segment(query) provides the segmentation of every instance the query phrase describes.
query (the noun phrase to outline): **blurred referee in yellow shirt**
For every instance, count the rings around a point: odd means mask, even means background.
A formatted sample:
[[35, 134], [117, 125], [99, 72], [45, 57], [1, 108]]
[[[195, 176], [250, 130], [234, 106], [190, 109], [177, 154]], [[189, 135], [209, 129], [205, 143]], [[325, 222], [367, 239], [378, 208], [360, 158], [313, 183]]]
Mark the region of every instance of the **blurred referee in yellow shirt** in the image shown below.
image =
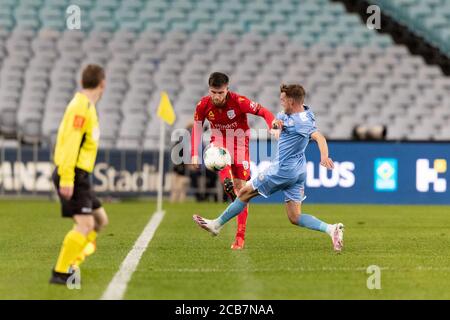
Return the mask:
[[102, 67], [95, 65], [88, 65], [83, 69], [81, 82], [82, 90], [76, 93], [74, 97], [68, 105], [58, 131], [54, 160], [56, 168], [53, 174], [53, 181], [57, 189], [62, 207], [62, 216], [73, 218], [75, 224], [73, 229], [66, 234], [55, 266], [49, 283], [66, 284], [69, 278], [84, 260], [86, 256], [92, 254], [95, 250], [95, 244], [97, 233], [109, 222], [106, 213], [93, 191], [90, 181], [90, 173], [94, 170], [100, 136], [98, 119], [95, 105], [101, 97], [105, 88], [105, 73]]

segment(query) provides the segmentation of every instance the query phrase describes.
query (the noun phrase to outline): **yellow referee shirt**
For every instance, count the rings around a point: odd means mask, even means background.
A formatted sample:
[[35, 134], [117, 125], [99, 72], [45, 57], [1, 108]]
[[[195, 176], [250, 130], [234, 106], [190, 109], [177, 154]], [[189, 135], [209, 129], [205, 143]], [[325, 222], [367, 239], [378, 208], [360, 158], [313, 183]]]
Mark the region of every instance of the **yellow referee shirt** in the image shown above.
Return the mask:
[[89, 172], [93, 171], [97, 154], [99, 138], [100, 136], [98, 119], [95, 105], [91, 103], [87, 96], [79, 92], [74, 97], [69, 104], [66, 110], [63, 118], [58, 130], [54, 159], [55, 164], [58, 168], [58, 173], [60, 177], [60, 186], [74, 186], [75, 167], [83, 170]]

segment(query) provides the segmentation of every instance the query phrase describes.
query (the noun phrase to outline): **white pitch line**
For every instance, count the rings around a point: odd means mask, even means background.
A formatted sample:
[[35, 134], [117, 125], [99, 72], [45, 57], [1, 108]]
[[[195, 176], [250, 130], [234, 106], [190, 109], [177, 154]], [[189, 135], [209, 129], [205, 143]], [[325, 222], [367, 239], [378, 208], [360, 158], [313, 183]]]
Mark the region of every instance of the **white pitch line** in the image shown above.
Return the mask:
[[[257, 268], [253, 269], [237, 268], [224, 269], [216, 268], [168, 268], [152, 269], [153, 272], [180, 273], [252, 273], [259, 272], [257, 273], [272, 272], [321, 272], [366, 272], [367, 267], [325, 267], [321, 268], [309, 267], [289, 267], [285, 268]], [[405, 266], [406, 267], [380, 267], [380, 270], [385, 271], [399, 272], [400, 271], [404, 272], [413, 271], [429, 271], [448, 272], [450, 271], [450, 267], [421, 266], [413, 266], [409, 267]]]
[[[368, 267], [357, 267], [353, 268], [349, 267], [328, 267], [318, 268], [300, 267], [296, 268], [295, 267], [291, 268], [257, 268], [253, 269], [237, 268], [226, 269], [212, 268], [186, 268], [172, 269], [168, 268], [156, 269], [152, 269], [153, 272], [159, 272], [182, 273], [218, 273], [222, 272], [229, 273], [247, 273], [280, 272], [318, 272], [322, 271], [331, 272], [341, 272], [346, 271], [355, 272], [366, 271]], [[386, 267], [380, 267], [380, 270], [384, 271], [385, 270], [397, 271], [397, 269]], [[422, 269], [417, 268], [418, 271]]]
[[154, 212], [152, 217], [148, 223], [123, 262], [101, 298], [101, 300], [119, 300], [123, 299], [128, 283], [136, 269], [143, 254], [148, 246], [163, 218], [165, 213], [164, 211]]

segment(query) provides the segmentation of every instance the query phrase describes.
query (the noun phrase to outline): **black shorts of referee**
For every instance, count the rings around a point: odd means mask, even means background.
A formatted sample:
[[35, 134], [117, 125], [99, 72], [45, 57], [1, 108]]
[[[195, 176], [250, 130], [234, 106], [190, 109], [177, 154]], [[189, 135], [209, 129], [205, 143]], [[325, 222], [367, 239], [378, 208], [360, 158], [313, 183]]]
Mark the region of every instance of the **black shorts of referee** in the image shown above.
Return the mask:
[[68, 200], [62, 197], [59, 192], [60, 177], [58, 174], [58, 167], [53, 171], [52, 179], [55, 186], [58, 191], [58, 195], [62, 206], [62, 216], [69, 218], [79, 214], [82, 215], [90, 215], [93, 211], [102, 207], [100, 200], [96, 197], [91, 185], [89, 173], [79, 168], [75, 168], [75, 174], [73, 195], [70, 200]]

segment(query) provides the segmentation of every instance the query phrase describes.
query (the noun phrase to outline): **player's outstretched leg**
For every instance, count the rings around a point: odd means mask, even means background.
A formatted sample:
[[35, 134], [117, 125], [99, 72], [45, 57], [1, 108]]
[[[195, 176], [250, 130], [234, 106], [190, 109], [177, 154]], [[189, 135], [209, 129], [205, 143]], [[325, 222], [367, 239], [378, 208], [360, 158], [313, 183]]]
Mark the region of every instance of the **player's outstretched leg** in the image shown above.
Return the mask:
[[333, 245], [333, 249], [337, 252], [341, 252], [344, 244], [343, 240], [344, 232], [344, 226], [342, 223], [332, 224], [328, 224], [311, 215], [305, 213], [301, 213], [301, 204], [293, 201], [287, 201], [286, 205], [288, 216], [290, 221], [294, 224], [308, 229], [326, 233], [331, 237]]
[[193, 219], [200, 227], [216, 236], [223, 225], [236, 216], [246, 207], [249, 200], [254, 197], [258, 195], [258, 192], [254, 190], [251, 185], [246, 185], [240, 192], [239, 197], [227, 207], [223, 213], [217, 218], [213, 220], [206, 219], [198, 215], [194, 215]]
[[232, 202], [222, 214], [221, 216], [216, 219], [212, 220], [206, 219], [198, 215], [193, 215], [193, 220], [202, 228], [210, 233], [215, 236], [219, 234], [220, 230], [223, 225], [234, 217], [241, 212], [247, 203], [243, 202], [238, 198], [233, 202]]
[[328, 224], [320, 220], [314, 216], [308, 214], [302, 213], [297, 223], [299, 226], [318, 231], [327, 233], [331, 237], [333, 245], [333, 249], [337, 252], [341, 252], [343, 247], [343, 242], [344, 226], [342, 223], [332, 224]]

